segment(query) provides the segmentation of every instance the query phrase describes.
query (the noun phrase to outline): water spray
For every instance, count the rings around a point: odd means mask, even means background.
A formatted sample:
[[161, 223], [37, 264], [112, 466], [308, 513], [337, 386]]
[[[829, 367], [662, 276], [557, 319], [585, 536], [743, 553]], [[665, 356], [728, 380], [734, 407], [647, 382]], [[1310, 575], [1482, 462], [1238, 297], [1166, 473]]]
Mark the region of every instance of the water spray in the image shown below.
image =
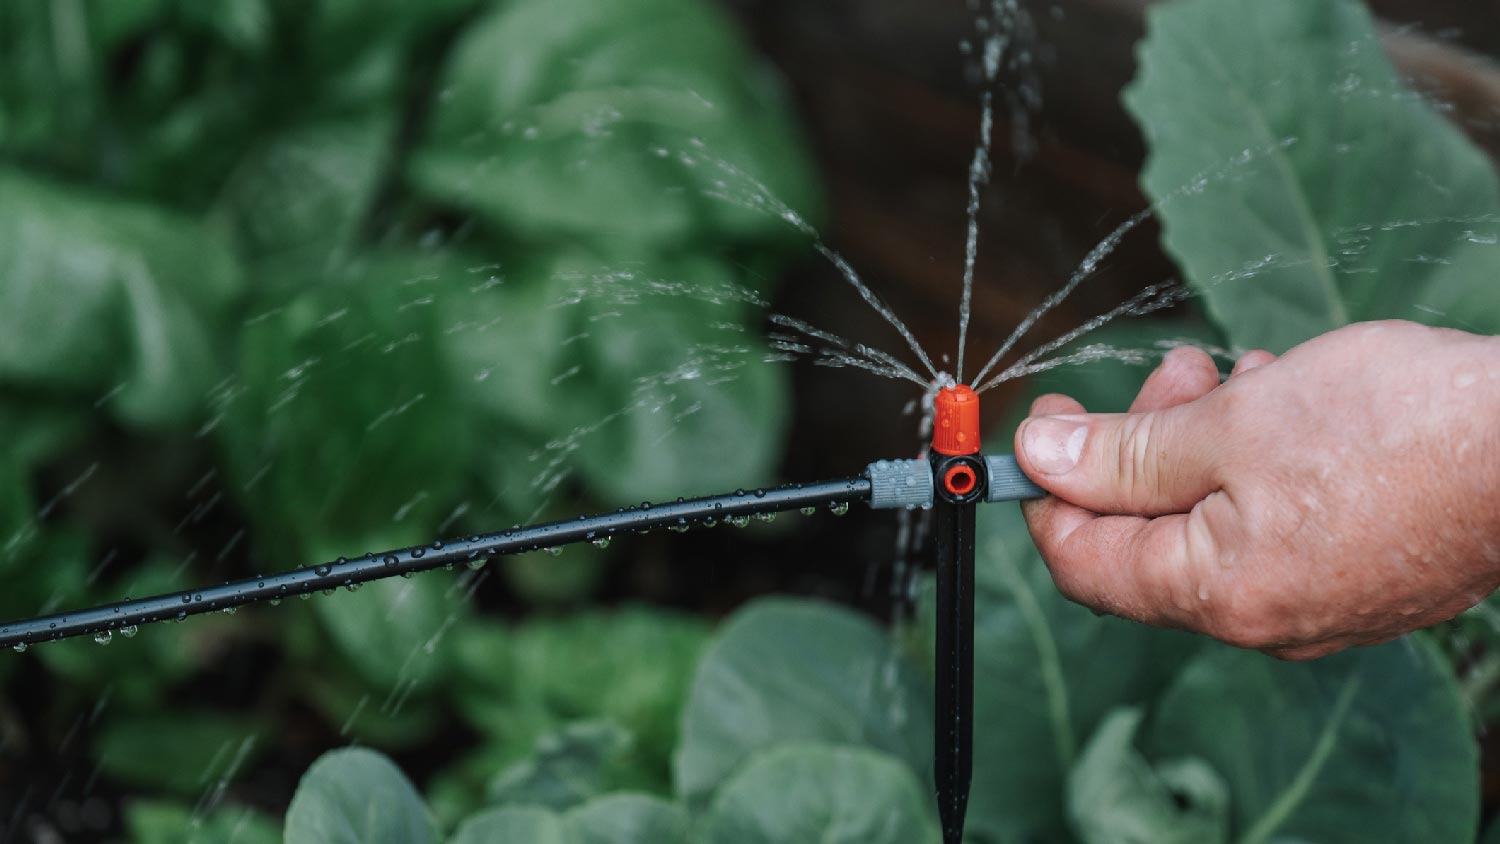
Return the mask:
[[796, 510], [808, 513], [825, 507], [839, 513], [855, 502], [865, 502], [875, 509], [932, 509], [935, 517], [934, 559], [937, 585], [936, 682], [934, 737], [934, 783], [945, 844], [961, 842], [971, 778], [976, 504], [1041, 498], [1046, 493], [1027, 479], [1013, 457], [981, 455], [979, 397], [968, 385], [941, 386], [934, 397], [933, 440], [925, 458], [876, 461], [855, 477], [756, 489], [658, 504], [646, 503], [607, 512], [382, 552], [224, 583], [220, 586], [171, 593], [0, 624], [0, 644], [22, 652], [30, 645], [89, 635], [104, 643], [116, 633], [132, 636], [141, 624], [186, 620], [190, 616], [341, 588], [355, 588], [370, 581], [463, 564], [477, 567], [494, 558], [586, 542], [602, 544], [616, 536], [666, 529], [680, 531], [722, 523], [741, 524], [753, 516]]

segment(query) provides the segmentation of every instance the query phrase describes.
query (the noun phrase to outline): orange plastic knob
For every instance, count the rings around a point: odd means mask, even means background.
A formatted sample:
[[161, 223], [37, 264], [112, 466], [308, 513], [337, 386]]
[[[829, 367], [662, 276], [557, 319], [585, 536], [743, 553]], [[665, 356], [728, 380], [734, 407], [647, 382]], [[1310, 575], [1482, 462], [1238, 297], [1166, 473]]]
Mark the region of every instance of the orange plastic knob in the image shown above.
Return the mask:
[[976, 454], [980, 449], [980, 407], [978, 395], [969, 386], [960, 385], [939, 390], [936, 396], [932, 448], [935, 452], [950, 456]]

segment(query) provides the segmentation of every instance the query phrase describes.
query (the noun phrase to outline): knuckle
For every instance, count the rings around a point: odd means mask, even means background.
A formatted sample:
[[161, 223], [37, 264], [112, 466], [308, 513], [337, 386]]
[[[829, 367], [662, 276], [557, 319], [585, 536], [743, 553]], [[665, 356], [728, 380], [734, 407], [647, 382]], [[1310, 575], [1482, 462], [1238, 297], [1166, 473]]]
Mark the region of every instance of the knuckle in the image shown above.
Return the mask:
[[1123, 418], [1119, 431], [1116, 472], [1122, 488], [1131, 499], [1152, 493], [1155, 476], [1153, 461], [1159, 434], [1159, 415], [1154, 413], [1129, 414]]
[[1230, 598], [1219, 607], [1209, 631], [1211, 635], [1223, 642], [1237, 648], [1260, 650], [1269, 649], [1279, 645], [1277, 631], [1268, 623], [1265, 615], [1258, 606], [1241, 598]]

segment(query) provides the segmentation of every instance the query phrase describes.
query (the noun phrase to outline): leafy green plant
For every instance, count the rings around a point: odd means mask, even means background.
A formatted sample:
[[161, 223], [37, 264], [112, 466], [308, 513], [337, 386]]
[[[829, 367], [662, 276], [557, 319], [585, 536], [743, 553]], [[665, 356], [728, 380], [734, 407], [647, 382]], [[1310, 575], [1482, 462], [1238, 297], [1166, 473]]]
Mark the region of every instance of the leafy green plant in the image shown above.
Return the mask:
[[[775, 81], [748, 52], [722, 14], [703, 0], [657, 0], [368, 3], [237, 0], [210, 8], [179, 0], [70, 2], [0, 8], [0, 440], [1, 613], [8, 619], [517, 522], [768, 479], [784, 426], [785, 382], [753, 330], [779, 263], [805, 243], [780, 221], [707, 195], [767, 186], [803, 213], [816, 215], [815, 181]], [[703, 633], [677, 616], [628, 611], [519, 628], [481, 625], [468, 607], [473, 574], [370, 585], [356, 594], [281, 607], [274, 622], [221, 615], [194, 627], [193, 638], [116, 635], [108, 652], [89, 642], [41, 647], [30, 654], [62, 682], [56, 705], [80, 707], [109, 692], [92, 741], [102, 773], [132, 791], [192, 796], [253, 736], [239, 770], [269, 750], [290, 710], [310, 706], [333, 731], [389, 749], [414, 747], [457, 718], [485, 739], [486, 776], [452, 776], [455, 813], [479, 798], [493, 773], [573, 722], [615, 718], [632, 739], [631, 781], [664, 786], [676, 719], [622, 671], [635, 664], [686, 675]], [[492, 658], [515, 660], [520, 678], [533, 647], [596, 656], [571, 638], [578, 628], [667, 649], [660, 661], [592, 665], [542, 691], [491, 687]], [[268, 649], [285, 681], [264, 683], [245, 718], [166, 709], [173, 692], [203, 679], [230, 645]], [[606, 551], [590, 548], [555, 560], [506, 563], [504, 577], [522, 597], [563, 604], [587, 596]], [[177, 767], [141, 763], [151, 743], [181, 745]], [[522, 728], [475, 701], [527, 716]]]

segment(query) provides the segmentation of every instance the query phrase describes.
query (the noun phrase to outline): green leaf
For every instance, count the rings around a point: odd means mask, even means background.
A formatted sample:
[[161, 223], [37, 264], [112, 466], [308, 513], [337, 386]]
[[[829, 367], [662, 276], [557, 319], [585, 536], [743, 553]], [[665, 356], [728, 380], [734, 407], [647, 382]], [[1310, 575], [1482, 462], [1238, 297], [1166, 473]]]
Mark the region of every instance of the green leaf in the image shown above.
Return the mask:
[[680, 808], [655, 798], [632, 794], [616, 794], [594, 799], [562, 815], [540, 807], [506, 807], [485, 811], [471, 818], [461, 825], [448, 844], [495, 844], [500, 841], [530, 844], [687, 844], [688, 817]]
[[285, 844], [434, 844], [437, 838], [425, 806], [407, 778], [385, 757], [370, 750], [351, 748], [325, 753], [302, 777], [287, 813], [284, 834]]
[[62, 395], [91, 404], [102, 400], [118, 418], [137, 426], [184, 424], [199, 413], [222, 374], [219, 340], [241, 286], [240, 270], [218, 232], [155, 208], [52, 184], [0, 169], [0, 385]]
[[245, 772], [263, 748], [263, 738], [255, 725], [242, 719], [210, 711], [179, 710], [170, 713], [121, 715], [109, 718], [95, 739], [94, 750], [101, 770], [116, 781], [134, 786], [160, 789], [184, 796], [198, 795], [221, 779], [232, 780]]
[[[498, 230], [520, 238], [587, 243], [636, 251], [647, 244], [702, 244], [748, 238], [785, 237], [792, 230], [775, 214], [750, 211], [705, 196], [706, 190], [746, 195], [750, 181], [759, 181], [792, 206], [807, 209], [813, 180], [773, 83], [753, 63], [721, 13], [698, 0], [525, 0], [499, 6], [464, 32], [445, 74], [430, 136], [414, 157], [410, 179], [425, 194], [475, 211]], [[732, 171], [713, 165], [708, 156], [732, 162]]]
[[1351, 321], [1393, 317], [1438, 322], [1489, 334], [1500, 330], [1500, 305], [1491, 278], [1500, 226], [1500, 186], [1490, 159], [1405, 85], [1389, 62], [1365, 5], [1351, 0], [1191, 0], [1152, 7], [1149, 36], [1140, 51], [1141, 71], [1124, 100], [1144, 130], [1151, 152], [1142, 183], [1159, 206], [1166, 246], [1234, 345], [1279, 351]]
[[489, 802], [496, 805], [529, 804], [564, 810], [611, 790], [617, 785], [618, 770], [625, 755], [630, 751], [633, 741], [628, 731], [607, 720], [571, 723], [558, 732], [540, 738], [530, 757], [503, 770], [492, 781], [488, 790]]
[[466, 484], [477, 424], [458, 386], [451, 381], [438, 336], [443, 329], [433, 312], [450, 259], [382, 254], [345, 266], [333, 281], [314, 281], [287, 300], [273, 298], [245, 328], [240, 349], [240, 382], [222, 396], [220, 436], [235, 482], [252, 514], [262, 542], [294, 559], [315, 560], [429, 541]]
[[[665, 786], [669, 754], [676, 745], [680, 720], [692, 673], [709, 637], [703, 622], [681, 614], [638, 607], [617, 610], [577, 614], [556, 622], [538, 621], [519, 626], [513, 633], [511, 698], [518, 702], [534, 701], [549, 711], [568, 719], [612, 719], [634, 736], [647, 766], [658, 770]], [[558, 665], [569, 665], [569, 671], [557, 671]]]
[[273, 822], [254, 809], [236, 806], [223, 806], [203, 815], [183, 804], [157, 801], [132, 801], [125, 808], [125, 824], [131, 844], [282, 844], [279, 829]]
[[1145, 747], [1149, 758], [1196, 757], [1205, 760], [1227, 782], [1232, 796], [1232, 828], [1236, 844], [1261, 844], [1280, 836], [1330, 844], [1377, 841], [1473, 842], [1479, 810], [1477, 752], [1451, 672], [1423, 639], [1410, 638], [1309, 663], [1283, 663], [1259, 654], [1217, 646], [1207, 649], [1183, 670], [1156, 710]]
[[863, 616], [833, 605], [803, 600], [769, 599], [753, 603], [730, 618], [699, 664], [683, 718], [683, 737], [673, 760], [677, 793], [693, 802], [703, 800], [755, 751], [788, 742], [814, 742], [870, 746], [890, 753], [917, 771], [928, 772], [931, 758], [931, 686], [882, 629]]
[[[744, 330], [757, 297], [727, 261], [698, 257], [637, 261], [610, 267], [588, 254], [569, 250], [549, 260], [473, 268], [464, 277], [446, 283], [444, 343], [457, 380], [474, 403], [511, 435], [493, 438], [495, 466], [484, 481], [519, 513], [532, 514], [536, 500], [576, 470], [597, 495], [615, 504], [764, 483], [775, 462], [787, 418], [785, 372], [766, 361], [764, 342]], [[529, 443], [547, 442], [547, 449], [518, 449], [507, 442], [524, 436]]]
[[342, 591], [315, 601], [315, 611], [340, 652], [368, 682], [383, 693], [399, 689], [406, 696], [426, 689], [446, 673], [451, 657], [445, 633], [467, 615], [467, 600], [461, 580], [438, 573], [430, 573], [409, 579], [393, 578], [366, 583], [353, 595]]
[[904, 762], [883, 753], [865, 749], [807, 745], [777, 748], [757, 754], [727, 782], [715, 798], [705, 822], [705, 841], [709, 844], [781, 844], [817, 841], [826, 844], [935, 844], [940, 840], [937, 824], [930, 811], [931, 800]]
[[[1146, 703], [1162, 688], [1198, 640], [1111, 617], [1101, 617], [1061, 597], [1031, 540], [1017, 507], [981, 508], [976, 579], [975, 739], [973, 793], [969, 807], [969, 827], [977, 833], [1004, 840], [1059, 837], [1065, 828], [1064, 787], [1068, 773], [1078, 761], [1082, 743], [1113, 708]], [[924, 654], [932, 653], [932, 603], [923, 603]]]
[[493, 844], [497, 842], [526, 842], [530, 844], [571, 844], [560, 816], [548, 809], [537, 807], [506, 807], [484, 811], [466, 820], [449, 840], [447, 844]]
[[340, 592], [314, 604], [316, 613], [342, 653], [370, 683], [384, 691], [401, 687], [404, 695], [426, 689], [445, 674], [451, 657], [444, 634], [467, 615], [468, 606], [461, 581], [437, 572], [407, 579], [374, 580], [352, 594]]
[[[586, 341], [583, 310], [571, 304], [564, 277], [588, 259], [569, 251], [546, 258], [476, 265], [451, 275], [444, 285], [448, 293], [437, 302], [445, 327], [441, 339], [455, 376], [475, 406], [510, 430], [524, 432], [533, 450], [536, 442], [590, 421], [606, 412], [595, 398], [562, 378], [579, 363], [579, 342]], [[514, 465], [489, 474], [508, 480], [524, 471]], [[528, 475], [521, 477], [525, 495], [536, 496]]]
[[1228, 789], [1210, 766], [1197, 759], [1174, 760], [1153, 768], [1132, 745], [1144, 713], [1136, 708], [1122, 708], [1110, 714], [1100, 725], [1069, 775], [1067, 788], [1068, 810], [1072, 827], [1085, 844], [1225, 844], [1228, 840]]
[[300, 126], [281, 131], [260, 144], [237, 169], [221, 200], [222, 211], [232, 220], [249, 254], [286, 261], [291, 257], [320, 267], [349, 245], [369, 209], [391, 149], [392, 121], [388, 115], [374, 115]]
[[750, 487], [766, 482], [775, 462], [788, 416], [784, 371], [765, 361], [766, 351], [759, 340], [742, 334], [727, 335], [716, 324], [744, 322], [742, 308], [678, 297], [651, 301], [623, 312], [598, 301], [587, 302], [596, 315], [584, 370], [598, 394], [610, 397], [613, 416], [576, 440], [578, 468], [594, 489], [616, 504], [695, 493], [708, 493], [725, 486]]
[[595, 798], [564, 815], [572, 844], [687, 844], [689, 822], [686, 812], [677, 806], [662, 800], [644, 795], [622, 793]]

